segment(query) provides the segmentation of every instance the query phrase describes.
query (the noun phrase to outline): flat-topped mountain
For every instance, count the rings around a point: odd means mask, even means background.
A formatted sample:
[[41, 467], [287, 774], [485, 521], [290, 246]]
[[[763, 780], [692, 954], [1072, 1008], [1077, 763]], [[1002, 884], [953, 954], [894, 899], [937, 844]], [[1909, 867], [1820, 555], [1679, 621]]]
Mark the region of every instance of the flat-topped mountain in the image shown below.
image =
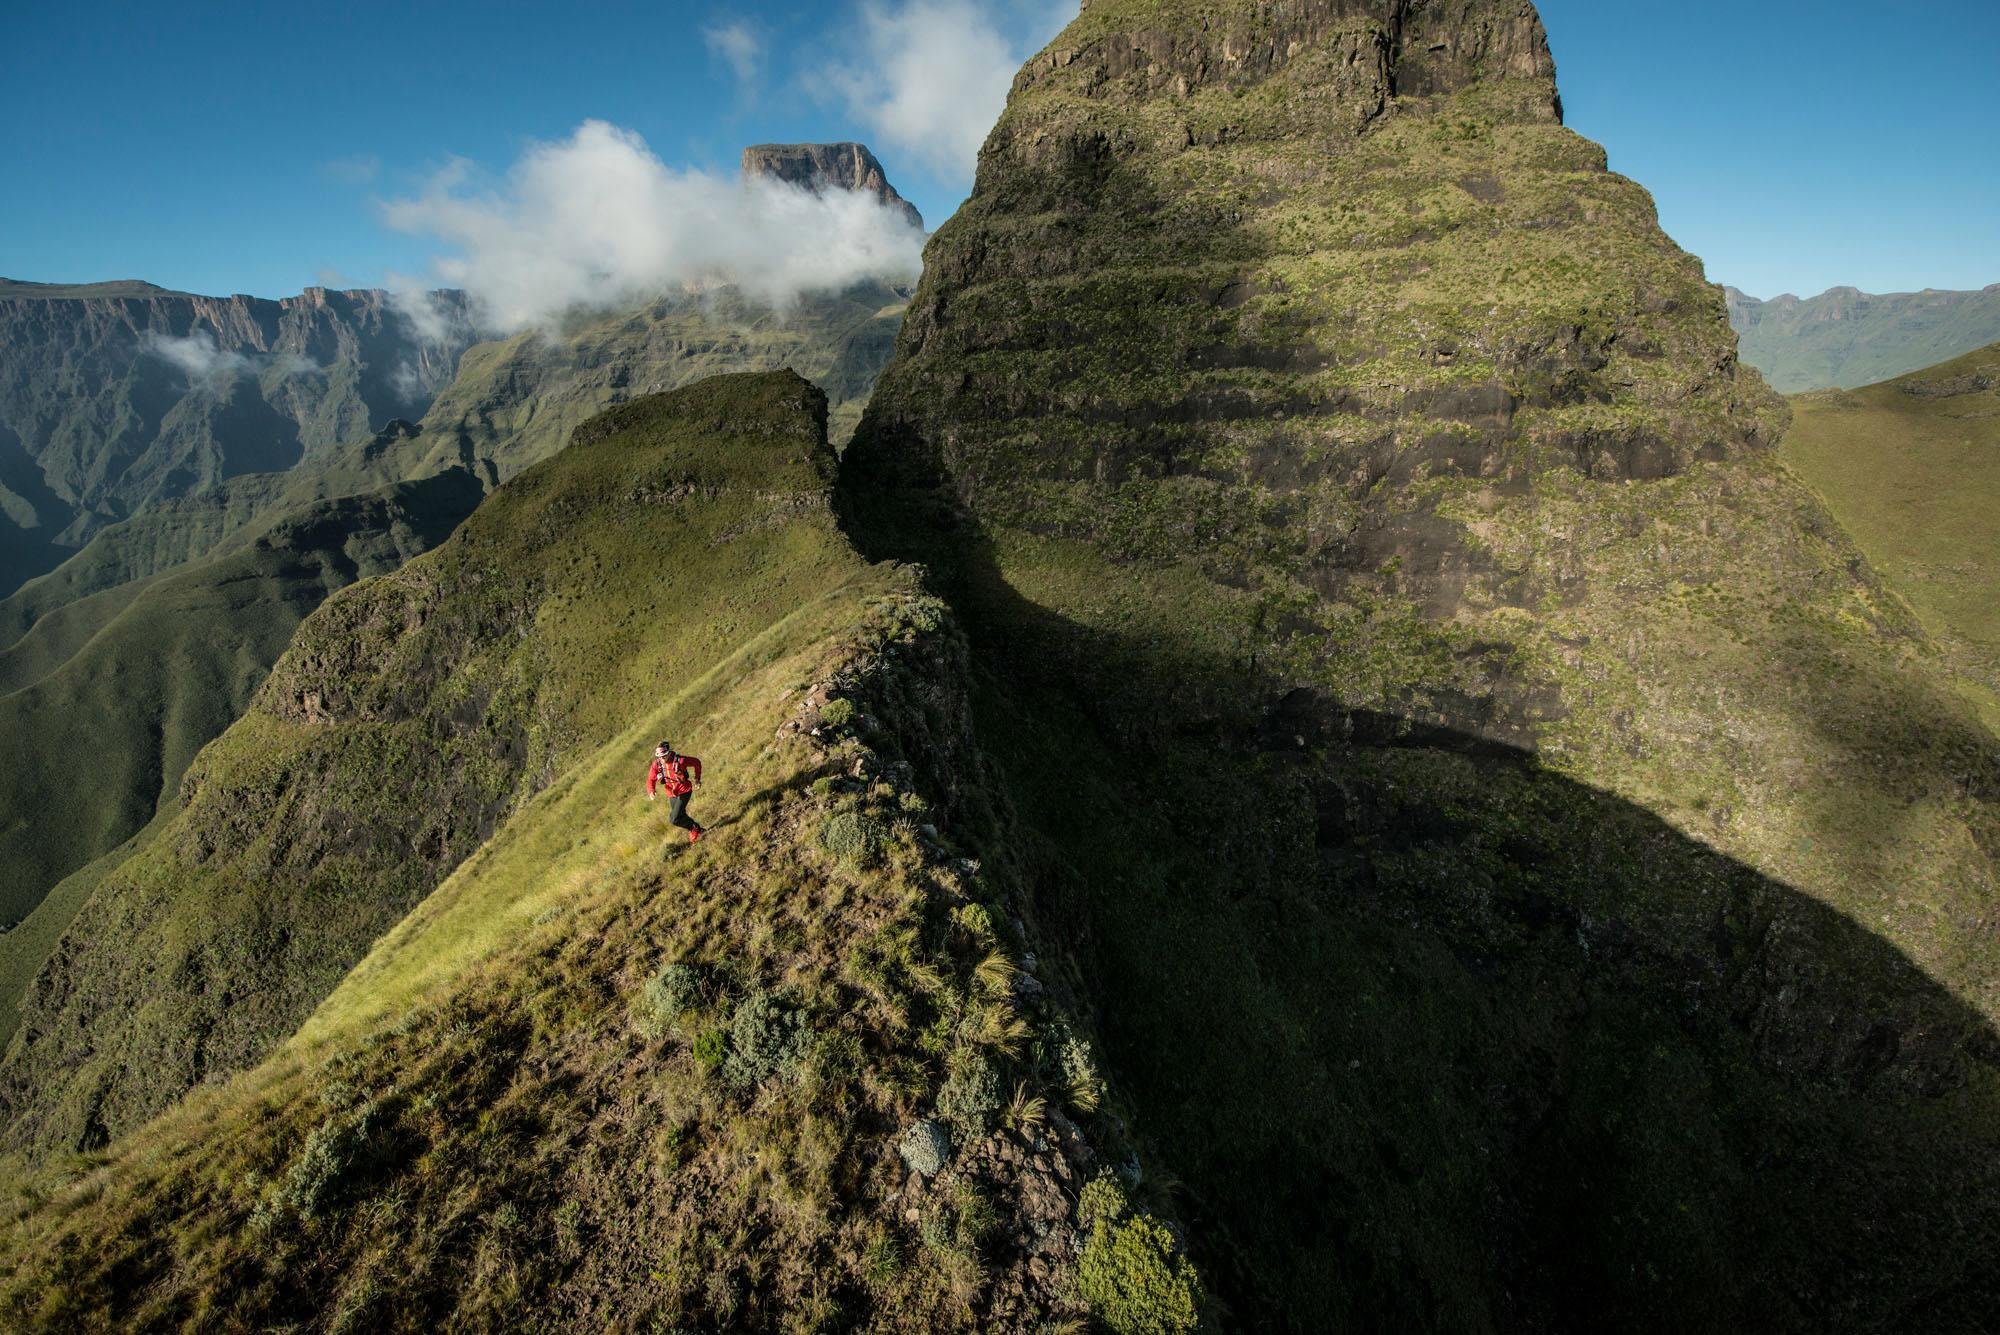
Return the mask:
[[896, 191], [879, 161], [866, 145], [852, 142], [826, 144], [769, 144], [747, 147], [742, 154], [741, 167], [745, 177], [767, 176], [819, 193], [831, 189], [867, 192], [908, 220], [913, 227], [923, 228], [922, 214]]

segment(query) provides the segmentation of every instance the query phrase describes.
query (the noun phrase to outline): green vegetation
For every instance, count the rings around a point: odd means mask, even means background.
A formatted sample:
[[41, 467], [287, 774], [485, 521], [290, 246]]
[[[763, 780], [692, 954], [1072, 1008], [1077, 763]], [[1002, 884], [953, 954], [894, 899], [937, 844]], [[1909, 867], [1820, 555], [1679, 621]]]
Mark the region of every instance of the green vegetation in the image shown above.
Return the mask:
[[1758, 368], [1777, 390], [1789, 394], [1825, 388], [1858, 388], [1917, 371], [2000, 340], [2000, 283], [1976, 292], [1933, 291], [1884, 295], [1864, 294], [1852, 288], [1838, 288], [1805, 300], [1787, 296], [1763, 302], [1729, 289], [1729, 316], [1740, 337], [1743, 361]]
[[466, 337], [426, 338], [393, 310], [387, 293], [314, 290], [279, 302], [246, 297], [203, 298], [136, 283], [72, 286], [8, 283], [0, 287], [0, 431], [16, 451], [0, 484], [0, 597], [55, 566], [107, 525], [147, 507], [245, 475], [314, 467], [329, 450], [359, 440], [390, 419], [419, 416], [450, 372]]
[[1199, 1278], [1179, 1251], [1169, 1230], [1156, 1221], [1134, 1214], [1124, 1192], [1107, 1176], [1085, 1186], [1079, 1205], [1079, 1223], [1088, 1233], [1079, 1268], [1079, 1288], [1095, 1315], [1116, 1335], [1174, 1335], [1196, 1329], [1203, 1301]]
[[[535, 333], [474, 348], [419, 430], [402, 424], [343, 446], [316, 439], [308, 456], [286, 471], [238, 475], [186, 496], [161, 495], [131, 518], [102, 531], [64, 565], [0, 601], [0, 693], [0, 741], [27, 760], [0, 789], [0, 810], [14, 814], [0, 835], [0, 921], [19, 921], [59, 879], [144, 826], [200, 747], [239, 717], [300, 620], [337, 587], [390, 569], [441, 540], [477, 500], [467, 468], [489, 486], [556, 452], [577, 424], [625, 398], [731, 370], [796, 365], [830, 388], [842, 441], [892, 343], [903, 300], [889, 287], [865, 285], [841, 294], [809, 298], [782, 315], [727, 292], [655, 303], [637, 312], [587, 319], [558, 339]], [[7, 1014], [35, 966], [25, 954], [0, 993]], [[55, 306], [35, 293], [42, 318], [81, 319], [97, 308]], [[112, 375], [94, 361], [77, 374]]]
[[[134, 1125], [210, 1074], [249, 1065], [294, 1028], [369, 946], [488, 838], [513, 809], [643, 711], [662, 689], [680, 689], [744, 647], [751, 630], [841, 581], [843, 543], [823, 511], [831, 460], [798, 424], [810, 388], [791, 377], [765, 380], [761, 399], [718, 381], [671, 409], [605, 418], [554, 464], [508, 485], [426, 560], [341, 592], [305, 622], [245, 716], [190, 767], [181, 785], [183, 812], [147, 851], [101, 885], [24, 1008], [33, 1041], [11, 1049], [0, 1073], [15, 1143], [89, 1144]], [[704, 415], [705, 396], [725, 396], [741, 422], [718, 434]], [[223, 991], [205, 986], [216, 975], [243, 981]]]
[[1915, 374], [1856, 391], [1809, 394], [1793, 400], [1794, 425], [1784, 441], [1783, 456], [1789, 467], [1816, 491], [1894, 593], [1903, 599], [1979, 694], [1990, 726], [2000, 733], [2000, 545], [1993, 536], [2000, 531], [2000, 343]]
[[[2000, 1299], [2000, 964], [1989, 937], [2000, 837], [1996, 735], [1978, 712], [1963, 614], [1894, 589], [1774, 449], [1787, 410], [1736, 358], [1720, 295], [1659, 231], [1649, 198], [1560, 123], [1550, 55], [1532, 9], [1495, 0], [1372, 11], [1217, 0], [1097, 0], [1019, 79], [968, 204], [935, 238], [892, 365], [837, 465], [821, 396], [794, 375], [727, 376], [591, 418], [562, 453], [518, 473], [436, 552], [335, 596], [303, 624], [250, 711], [190, 766], [179, 811], [93, 880], [0, 1065], [9, 1146], [0, 1223], [0, 1314], [17, 1326], [1015, 1329], [1090, 1321], [1107, 1330], [1981, 1330]], [[661, 735], [705, 756], [708, 839], [688, 845], [635, 790], [646, 749]], [[415, 437], [422, 459], [497, 463], [532, 423], [451, 407], [458, 425]], [[472, 356], [465, 405], [537, 357], [528, 345]]]
[[443, 540], [476, 504], [480, 490], [467, 473], [456, 470], [433, 479], [321, 504], [286, 516], [234, 551], [73, 604], [64, 611], [92, 611], [108, 601], [110, 614], [79, 643], [39, 652], [55, 632], [46, 620], [0, 656], [0, 670], [15, 688], [0, 697], [0, 747], [11, 759], [0, 778], [0, 915], [13, 922], [25, 917], [57, 881], [132, 836], [176, 790], [195, 754], [240, 715], [304, 617], [336, 589], [389, 570]]
[[[1004, 858], [986, 871], [958, 850], [1006, 846], [968, 730], [965, 646], [907, 569], [867, 565], [842, 544], [826, 506], [823, 399], [794, 376], [729, 377], [615, 411], [555, 459], [498, 491], [449, 543], [389, 576], [338, 595], [308, 621], [252, 713], [201, 756], [186, 810], [96, 893], [91, 908], [142, 902], [144, 877], [208, 831], [200, 875], [221, 877], [264, 827], [203, 824], [215, 791], [259, 780], [275, 747], [328, 746], [286, 780], [293, 804], [353, 801], [341, 776], [376, 754], [337, 741], [407, 711], [383, 691], [417, 691], [416, 717], [448, 719], [432, 702], [493, 679], [487, 656], [504, 645], [542, 665], [543, 723], [566, 741], [486, 839], [331, 988], [297, 1032], [235, 1080], [212, 1081], [101, 1150], [10, 1173], [0, 1252], [0, 1308], [12, 1325], [513, 1325], [534, 1316], [566, 1325], [967, 1329], [1078, 1317], [1070, 1183], [1093, 1152], [1074, 1123], [1054, 1115], [941, 1153], [936, 1177], [904, 1186], [895, 1141], [978, 1058], [1032, 1099], [1042, 1087], [1035, 1052], [1081, 1035], [1052, 999], [1020, 996], [1002, 931], [1019, 888]], [[684, 845], [637, 786], [647, 745], [664, 734], [704, 754], [710, 840]], [[473, 608], [507, 606], [497, 579], [532, 580], [541, 602], [421, 681], [409, 669], [466, 636], [427, 637]], [[865, 872], [820, 844], [830, 805], [888, 832]], [[867, 739], [813, 735], [818, 702], [838, 694], [872, 722]], [[403, 605], [412, 588], [438, 591], [420, 626], [374, 636], [367, 608]], [[141, 918], [115, 953], [157, 957], [164, 941]], [[453, 739], [434, 732], [395, 753], [399, 769]], [[278, 972], [233, 966], [235, 987], [272, 986]], [[1033, 1234], [1005, 1201], [1054, 1210]], [[320, 715], [294, 723], [285, 712], [317, 692]], [[171, 933], [195, 926], [185, 883]], [[44, 990], [34, 1034], [57, 1023]], [[16, 1040], [9, 1069], [42, 1044]], [[617, 726], [588, 729], [594, 704]]]

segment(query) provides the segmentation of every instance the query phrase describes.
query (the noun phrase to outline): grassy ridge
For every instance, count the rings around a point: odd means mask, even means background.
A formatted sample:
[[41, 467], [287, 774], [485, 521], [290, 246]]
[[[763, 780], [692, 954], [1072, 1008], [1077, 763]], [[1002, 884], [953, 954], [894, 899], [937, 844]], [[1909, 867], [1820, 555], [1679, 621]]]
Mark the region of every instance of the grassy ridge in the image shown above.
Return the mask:
[[1892, 589], [1910, 605], [1929, 633], [1947, 648], [1957, 666], [1982, 688], [1988, 721], [2000, 731], [2000, 548], [1993, 539], [2000, 518], [2000, 344], [1899, 379], [1853, 391], [1809, 394], [1793, 400], [1795, 422], [1782, 447], [1786, 463], [1818, 493]]
[[[840, 540], [825, 501], [824, 399], [794, 376], [728, 377], [609, 414], [559, 457], [505, 487], [439, 552], [331, 602], [304, 628], [259, 708], [202, 756], [187, 812], [99, 889], [90, 906], [140, 912], [120, 949], [143, 951], [204, 930], [188, 883], [160, 932], [143, 926], [145, 877], [206, 837], [210, 885], [258, 848], [263, 819], [223, 831], [202, 812], [301, 732], [321, 753], [302, 776], [353, 771], [369, 753], [336, 744], [391, 716], [438, 722], [492, 684], [492, 648], [537, 665], [543, 732], [526, 750], [549, 760], [476, 850], [327, 989], [299, 1031], [252, 1071], [206, 1088], [98, 1154], [12, 1174], [0, 1247], [0, 1310], [21, 1326], [318, 1323], [330, 1329], [541, 1323], [567, 1328], [864, 1326], [889, 1330], [984, 1329], [1079, 1319], [1085, 1308], [1185, 1330], [1199, 1294], [1169, 1235], [1106, 1185], [1080, 1220], [1077, 1192], [1121, 1145], [1115, 1123], [1081, 1131], [1102, 1095], [1087, 1041], [1055, 999], [1071, 988], [1055, 954], [1030, 962], [1015, 867], [969, 731], [964, 644], [907, 568], [868, 565]], [[421, 585], [489, 606], [513, 577], [535, 585], [537, 604], [472, 652], [412, 683], [412, 667], [450, 649], [439, 612], [391, 634], [369, 613]], [[649, 744], [663, 734], [705, 757], [709, 778], [696, 802], [711, 836], [689, 847], [638, 785]], [[913, 1119], [928, 1112], [950, 1129], [942, 1172], [908, 1176], [895, 1153]], [[348, 799], [322, 777], [291, 781], [295, 796], [322, 804]], [[284, 701], [309, 701], [326, 717], [288, 723]], [[267, 977], [230, 961], [234, 987], [261, 987]]]
[[[631, 720], [645, 701], [732, 651], [747, 628], [818, 591], [843, 543], [824, 514], [826, 457], [797, 405], [818, 392], [790, 376], [760, 380], [761, 398], [715, 382], [604, 444], [602, 432], [510, 485], [429, 558], [328, 601], [302, 627], [247, 714], [188, 770], [179, 820], [93, 897], [23, 1009], [24, 1027], [1, 1069], [14, 1143], [87, 1144], [134, 1125], [213, 1071], [242, 1068], [291, 1031], [382, 930], [399, 920], [522, 801]], [[734, 421], [704, 405], [727, 398]]]

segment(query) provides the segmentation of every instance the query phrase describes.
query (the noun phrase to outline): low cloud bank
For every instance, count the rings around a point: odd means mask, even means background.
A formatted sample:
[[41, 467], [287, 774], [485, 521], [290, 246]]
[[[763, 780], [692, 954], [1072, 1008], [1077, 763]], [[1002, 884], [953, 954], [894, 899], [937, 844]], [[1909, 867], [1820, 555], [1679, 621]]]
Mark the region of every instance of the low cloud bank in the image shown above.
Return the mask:
[[[747, 180], [668, 167], [634, 133], [592, 119], [563, 141], [534, 145], [497, 186], [481, 188], [470, 165], [459, 161], [437, 175], [418, 196], [385, 204], [387, 222], [400, 230], [437, 239], [451, 249], [424, 284], [402, 283], [407, 292], [426, 285], [464, 289], [477, 324], [492, 334], [552, 324], [572, 308], [607, 308], [670, 290], [729, 283], [781, 308], [808, 292], [837, 290], [868, 279], [907, 280], [920, 272], [923, 234], [867, 193], [835, 191], [819, 195], [765, 178]], [[405, 299], [405, 311], [423, 327], [426, 302]]]
[[254, 373], [261, 367], [274, 369], [284, 376], [306, 374], [323, 369], [309, 358], [290, 352], [254, 356], [221, 348], [213, 332], [201, 330], [182, 337], [147, 331], [139, 336], [141, 354], [155, 357], [181, 370], [192, 387], [241, 373]]

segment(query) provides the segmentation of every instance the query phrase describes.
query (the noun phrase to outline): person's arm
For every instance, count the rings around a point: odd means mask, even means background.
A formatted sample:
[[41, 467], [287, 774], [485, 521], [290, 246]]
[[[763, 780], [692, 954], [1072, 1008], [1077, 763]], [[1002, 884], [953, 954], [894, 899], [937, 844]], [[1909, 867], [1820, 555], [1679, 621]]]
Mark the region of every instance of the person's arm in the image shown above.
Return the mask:
[[699, 758], [691, 757], [686, 758], [690, 779], [694, 784], [699, 785], [702, 780], [702, 764]]
[[661, 772], [660, 764], [656, 759], [650, 763], [646, 782], [646, 790], [649, 801], [657, 800], [655, 791], [659, 781]]

